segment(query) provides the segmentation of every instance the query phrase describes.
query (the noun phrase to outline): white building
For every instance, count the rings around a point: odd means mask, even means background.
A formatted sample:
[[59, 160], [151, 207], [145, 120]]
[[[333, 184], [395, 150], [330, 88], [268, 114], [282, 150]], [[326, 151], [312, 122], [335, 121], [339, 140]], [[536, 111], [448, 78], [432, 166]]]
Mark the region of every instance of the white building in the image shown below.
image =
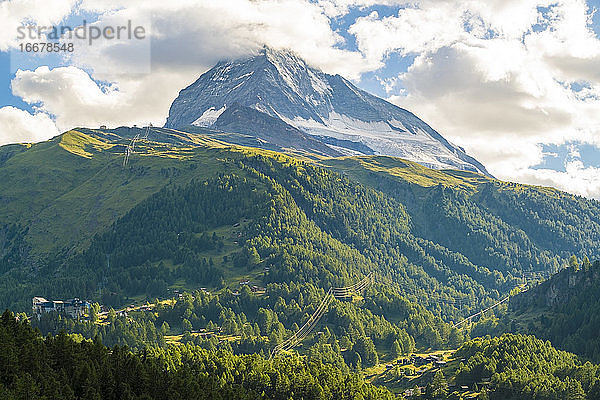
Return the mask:
[[82, 317], [90, 306], [90, 303], [86, 301], [82, 301], [77, 298], [64, 301], [50, 301], [42, 297], [34, 297], [32, 301], [32, 307], [34, 314], [40, 317], [43, 313], [56, 312], [65, 314], [73, 318]]

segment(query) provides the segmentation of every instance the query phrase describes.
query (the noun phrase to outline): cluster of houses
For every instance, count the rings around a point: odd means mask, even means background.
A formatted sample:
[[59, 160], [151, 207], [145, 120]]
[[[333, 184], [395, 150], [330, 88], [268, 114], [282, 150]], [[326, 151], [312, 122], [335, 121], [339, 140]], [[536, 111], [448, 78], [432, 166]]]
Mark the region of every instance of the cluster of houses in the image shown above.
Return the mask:
[[410, 363], [416, 366], [421, 366], [432, 363], [434, 366], [438, 367], [442, 367], [446, 365], [446, 362], [442, 360], [442, 357], [437, 355], [431, 354], [432, 355], [428, 355], [425, 357], [419, 356], [415, 356], [411, 358], [411, 362]]
[[73, 318], [78, 318], [83, 316], [88, 310], [91, 304], [87, 301], [83, 301], [77, 298], [66, 300], [57, 300], [51, 301], [41, 297], [34, 297], [32, 301], [32, 307], [34, 315], [39, 319], [42, 314], [53, 312], [65, 314]]
[[[416, 372], [423, 373], [429, 370], [432, 370], [425, 366], [430, 364], [436, 369], [446, 366], [447, 362], [443, 360], [443, 357], [435, 354], [430, 354], [426, 356], [420, 356], [414, 355], [411, 357], [397, 360], [396, 365], [413, 365], [417, 367], [423, 367]], [[404, 390], [404, 396], [409, 397], [414, 396], [420, 393], [421, 395], [426, 393], [426, 387], [423, 386], [416, 388]], [[457, 391], [463, 393], [470, 391], [470, 387], [466, 385], [449, 384], [447, 389], [451, 392]], [[490, 384], [489, 380], [484, 379], [481, 383], [482, 386], [486, 386]], [[386, 364], [387, 370], [392, 368], [394, 364]], [[464, 362], [464, 359], [460, 360]]]
[[[444, 357], [433, 354], [429, 354], [431, 355], [423, 356], [414, 355], [411, 357], [398, 359], [396, 362], [397, 365], [413, 365], [417, 367], [424, 366], [428, 364], [432, 364], [436, 367], [443, 367], [448, 363], [442, 359]], [[393, 366], [393, 364], [386, 364], [387, 369], [391, 369]]]
[[[249, 279], [243, 279], [239, 281], [239, 285], [242, 286], [248, 286], [250, 289], [252, 293], [254, 293], [259, 296], [264, 294], [266, 290], [264, 287], [261, 287], [255, 284], [253, 285]], [[239, 296], [240, 292], [236, 289], [232, 294], [235, 296]]]

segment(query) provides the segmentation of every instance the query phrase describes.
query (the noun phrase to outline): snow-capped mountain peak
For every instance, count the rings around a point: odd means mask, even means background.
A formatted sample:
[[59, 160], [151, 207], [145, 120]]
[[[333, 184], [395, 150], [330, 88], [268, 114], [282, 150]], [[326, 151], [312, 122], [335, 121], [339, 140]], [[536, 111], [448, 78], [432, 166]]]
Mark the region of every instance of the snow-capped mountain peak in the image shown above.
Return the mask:
[[[437, 169], [460, 169], [488, 174], [484, 166], [464, 152], [462, 148], [451, 144], [437, 132], [413, 114], [382, 99], [363, 91], [339, 75], [329, 75], [310, 65], [291, 51], [280, 51], [265, 47], [255, 54], [234, 60], [220, 62], [191, 85], [181, 91], [171, 107], [166, 127], [179, 128], [188, 125], [216, 128], [218, 119], [229, 105], [254, 109], [269, 117], [278, 119], [332, 148], [331, 155], [377, 154], [401, 157]], [[237, 123], [238, 133], [257, 137], [261, 133]], [[260, 125], [266, 129], [269, 125], [264, 122], [275, 120], [265, 118]], [[302, 142], [296, 141], [294, 145], [302, 147]]]

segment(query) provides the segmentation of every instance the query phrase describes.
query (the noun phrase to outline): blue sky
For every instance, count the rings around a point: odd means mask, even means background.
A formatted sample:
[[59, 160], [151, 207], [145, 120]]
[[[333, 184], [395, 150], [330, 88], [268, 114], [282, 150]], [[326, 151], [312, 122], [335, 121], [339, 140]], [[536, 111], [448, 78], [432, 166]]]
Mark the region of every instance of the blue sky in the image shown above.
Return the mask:
[[[382, 1], [407, 5], [385, 6], [374, 0], [282, 0], [274, 6], [248, 0], [172, 2], [167, 8], [160, 0], [150, 0], [140, 3], [112, 0], [113, 9], [100, 8], [89, 0], [44, 0], [49, 8], [24, 10], [25, 0], [7, 0], [16, 13], [2, 24], [9, 37], [20, 21], [49, 22], [58, 25], [76, 26], [84, 20], [101, 24], [120, 14], [136, 20], [152, 19], [151, 72], [143, 74], [122, 74], [137, 62], [133, 56], [141, 51], [122, 42], [120, 46], [90, 46], [68, 59], [62, 56], [24, 57], [15, 43], [0, 42], [0, 118], [0, 129], [5, 118], [14, 130], [0, 137], [0, 143], [44, 138], [43, 134], [30, 135], [28, 125], [49, 129], [50, 135], [76, 125], [152, 123], [163, 124], [170, 103], [177, 93], [220, 58], [240, 55], [261, 44], [291, 48], [308, 61], [328, 73], [339, 73], [354, 80], [359, 87], [413, 111], [451, 141], [465, 148], [500, 178], [529, 183], [551, 185], [591, 197], [600, 197], [600, 186], [593, 183], [600, 178], [600, 24], [600, 0], [588, 0], [585, 6], [578, 0], [490, 0], [475, 2], [461, 0]], [[21, 133], [13, 127], [23, 124]], [[17, 77], [16, 68], [24, 71]]]
[[569, 142], [561, 145], [545, 144], [542, 145], [543, 151], [546, 155], [541, 163], [531, 167], [534, 169], [544, 169], [546, 168], [562, 172], [566, 172], [565, 160], [573, 158], [573, 152], [575, 151], [579, 152], [579, 156], [575, 157], [580, 159], [585, 167], [596, 167], [600, 166], [600, 150], [595, 146], [578, 142]]
[[[52, 68], [71, 65], [69, 61], [59, 54], [43, 55], [21, 52], [17, 46], [9, 51], [0, 51], [0, 106], [14, 106], [28, 111], [33, 112], [33, 106], [23, 101], [19, 96], [15, 96], [12, 92], [10, 83], [15, 76], [16, 70], [34, 69], [42, 65], [46, 65]], [[99, 14], [79, 11], [74, 11], [58, 24], [54, 26], [63, 26], [76, 27], [80, 25], [85, 21], [89, 23], [97, 21]], [[49, 40], [53, 42], [58, 42], [58, 40]]]

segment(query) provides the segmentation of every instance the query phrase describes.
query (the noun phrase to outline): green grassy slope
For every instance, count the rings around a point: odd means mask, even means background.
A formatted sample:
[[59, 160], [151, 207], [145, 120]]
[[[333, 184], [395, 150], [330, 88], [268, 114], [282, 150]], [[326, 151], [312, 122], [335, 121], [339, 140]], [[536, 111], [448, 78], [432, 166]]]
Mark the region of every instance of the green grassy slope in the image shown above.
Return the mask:
[[[186, 181], [194, 177], [204, 177], [213, 176], [224, 167], [216, 154], [200, 154], [202, 149], [211, 149], [218, 153], [219, 145], [215, 142], [206, 141], [206, 146], [175, 148], [158, 143], [138, 144], [138, 150], [126, 168], [122, 168], [123, 152], [129, 140], [117, 137], [110, 141], [104, 138], [72, 130], [50, 141], [36, 144], [7, 160], [1, 168], [0, 190], [5, 206], [0, 209], [0, 222], [5, 224], [16, 223], [29, 228], [28, 241], [35, 253], [50, 253], [64, 247], [80, 250], [86, 246], [93, 235], [107, 229], [115, 220], [141, 201], [170, 182]], [[194, 158], [192, 162], [184, 165], [182, 161]], [[199, 163], [204, 167], [196, 168]]]

